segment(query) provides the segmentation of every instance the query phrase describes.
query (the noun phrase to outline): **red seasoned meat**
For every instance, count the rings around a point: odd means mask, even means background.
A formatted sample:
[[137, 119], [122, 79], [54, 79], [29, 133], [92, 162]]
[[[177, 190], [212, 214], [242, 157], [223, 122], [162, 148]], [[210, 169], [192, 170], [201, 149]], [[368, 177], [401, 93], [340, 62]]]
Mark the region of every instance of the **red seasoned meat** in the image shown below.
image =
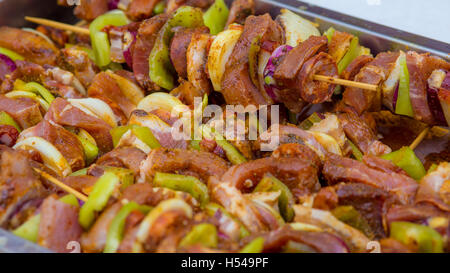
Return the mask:
[[45, 117], [46, 120], [52, 121], [63, 126], [71, 126], [84, 129], [93, 136], [102, 155], [103, 154], [112, 150], [113, 146], [112, 138], [110, 134], [111, 126], [104, 121], [100, 119], [87, 114], [75, 107], [65, 100], [57, 97], [52, 103]]
[[255, 4], [254, 0], [236, 0], [232, 2], [226, 26], [228, 26], [233, 23], [241, 24], [242, 25], [244, 24], [247, 17], [255, 14]]
[[249, 50], [253, 41], [259, 37], [261, 42], [266, 41], [282, 42], [280, 26], [267, 14], [260, 16], [251, 16], [246, 19], [243, 32], [235, 46], [231, 55], [227, 62], [222, 84], [223, 88], [222, 93], [227, 104], [239, 104], [244, 106], [251, 105], [266, 105], [267, 101], [258, 89], [253, 83], [250, 77], [249, 66]]
[[142, 161], [146, 159], [146, 154], [139, 149], [134, 147], [119, 147], [104, 155], [97, 160], [96, 164], [106, 166], [118, 167], [130, 169], [134, 172], [135, 176], [139, 176], [140, 165]]
[[355, 77], [360, 71], [363, 67], [372, 61], [373, 61], [373, 57], [366, 55], [361, 55], [354, 59], [345, 69], [341, 74], [341, 78], [348, 80], [352, 80], [353, 81]]
[[19, 29], [8, 27], [3, 25], [0, 29], [0, 47], [4, 47], [12, 50], [23, 56], [27, 60], [35, 63], [41, 65], [47, 64], [50, 65], [54, 65], [55, 63], [58, 50], [55, 46], [42, 37], [36, 34], [26, 31]]
[[40, 220], [37, 244], [50, 249], [56, 252], [70, 252], [71, 249], [67, 247], [69, 242], [74, 241], [78, 242], [83, 231], [78, 221], [79, 210], [77, 207], [67, 204], [56, 199], [55, 196], [51, 196], [45, 199], [41, 207], [40, 215]]
[[78, 18], [88, 21], [92, 21], [93, 20], [99, 16], [105, 13], [109, 10], [108, 7], [108, 0], [81, 0], [80, 5], [75, 8], [74, 13]]
[[7, 113], [24, 129], [28, 128], [35, 125], [42, 120], [42, 116], [39, 105], [36, 101], [28, 98], [17, 98], [15, 99], [9, 98], [3, 95], [0, 95], [0, 111], [3, 111]]
[[159, 31], [166, 22], [168, 20], [169, 16], [165, 14], [161, 14], [153, 17], [142, 22], [140, 28], [139, 28], [133, 53], [133, 69], [136, 79], [140, 84], [144, 88], [148, 90], [159, 90], [159, 87], [154, 84], [150, 79], [149, 74], [149, 68], [148, 59], [150, 54], [152, 50]]
[[159, 0], [133, 0], [129, 5], [126, 14], [131, 20], [136, 21], [141, 21], [145, 19], [150, 18], [153, 13], [154, 7], [161, 1]]
[[68, 71], [72, 72], [75, 76], [82, 84], [86, 88], [88, 88], [92, 82], [96, 74], [100, 71], [96, 64], [91, 60], [86, 52], [76, 46], [60, 50], [57, 61], [58, 66]]

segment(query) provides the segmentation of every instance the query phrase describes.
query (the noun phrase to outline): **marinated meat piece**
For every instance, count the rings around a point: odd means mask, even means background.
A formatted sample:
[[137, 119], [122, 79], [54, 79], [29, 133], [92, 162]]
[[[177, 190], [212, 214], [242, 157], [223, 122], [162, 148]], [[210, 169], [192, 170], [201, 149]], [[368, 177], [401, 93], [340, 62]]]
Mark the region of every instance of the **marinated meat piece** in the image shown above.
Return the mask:
[[209, 94], [212, 89], [212, 85], [206, 72], [206, 67], [208, 56], [208, 46], [210, 45], [210, 41], [211, 35], [197, 32], [192, 35], [192, 38], [186, 52], [187, 68], [187, 73], [188, 79], [194, 86], [197, 89], [201, 92], [201, 98], [205, 94]]
[[250, 77], [249, 70], [249, 50], [253, 41], [259, 37], [261, 42], [270, 41], [281, 43], [282, 39], [280, 26], [271, 19], [270, 15], [266, 14], [261, 16], [249, 16], [246, 20], [243, 32], [235, 46], [231, 55], [227, 62], [222, 84], [223, 89], [222, 93], [227, 104], [239, 104], [245, 106], [253, 104], [257, 106], [267, 104], [267, 101], [258, 89], [253, 83]]
[[19, 141], [29, 137], [33, 137], [34, 136], [43, 138], [55, 146], [55, 147], [63, 156], [71, 167], [73, 171], [79, 170], [85, 166], [84, 157], [84, 151], [83, 147], [81, 143], [76, 136], [59, 125], [50, 123], [49, 121], [44, 119], [40, 123], [33, 127], [26, 130], [21, 133]]
[[423, 59], [420, 55], [414, 52], [408, 52], [406, 55], [406, 61], [408, 69], [410, 81], [409, 86], [409, 94], [411, 103], [414, 113], [414, 118], [425, 123], [430, 124], [434, 124], [434, 118], [432, 113], [429, 107], [427, 95], [427, 84], [426, 82], [427, 78], [424, 78], [422, 73]]
[[50, 249], [56, 252], [70, 252], [70, 248], [68, 248], [68, 243], [72, 241], [79, 241], [83, 230], [82, 229], [78, 221], [78, 214], [79, 210], [77, 207], [67, 204], [56, 199], [55, 196], [51, 196], [45, 199], [41, 207], [40, 216], [39, 232], [37, 241], [39, 245]]
[[36, 34], [26, 31], [19, 29], [8, 27], [3, 25], [0, 29], [0, 47], [4, 47], [12, 50], [23, 56], [27, 60], [35, 63], [41, 65], [48, 64], [53, 66], [56, 62], [56, 58], [58, 50], [55, 46], [42, 37]]
[[106, 242], [107, 236], [107, 232], [112, 221], [119, 211], [122, 206], [121, 202], [117, 202], [112, 205], [104, 210], [87, 233], [84, 233], [81, 238], [81, 245], [84, 252], [93, 253], [99, 253], [103, 252]]
[[79, 5], [75, 7], [74, 14], [79, 18], [87, 21], [91, 21], [93, 20], [99, 16], [105, 13], [109, 10], [108, 7], [108, 0], [81, 0]]
[[42, 77], [45, 73], [45, 69], [41, 66], [37, 64], [26, 61], [17, 60], [16, 63], [17, 69], [12, 73], [10, 77], [4, 80], [1, 87], [1, 92], [6, 93], [14, 89], [14, 83], [17, 79], [21, 79], [25, 82], [41, 82]]
[[286, 56], [278, 66], [275, 71], [274, 76], [278, 83], [288, 88], [296, 89], [296, 82], [297, 76], [300, 72], [305, 62], [307, 61], [315, 55], [320, 52], [326, 51], [328, 42], [327, 38], [324, 36], [311, 36], [306, 40], [298, 45], [286, 54]]
[[209, 187], [211, 190], [211, 195], [213, 199], [223, 206], [226, 210], [239, 219], [242, 223], [249, 231], [254, 232], [258, 232], [267, 230], [268, 228], [263, 222], [260, 213], [254, 203], [248, 199], [236, 188], [229, 183], [225, 181], [223, 182], [218, 180], [214, 177], [212, 177], [209, 183]]
[[301, 98], [305, 101], [314, 104], [321, 103], [325, 101], [329, 101], [335, 89], [335, 85], [320, 81], [315, 81], [313, 78], [314, 75], [323, 75], [331, 77], [338, 77], [338, 71], [336, 63], [331, 57], [331, 56], [323, 52], [319, 53], [304, 63], [303, 67], [297, 77], [298, 77], [296, 86], [299, 87]]
[[316, 152], [307, 146], [302, 144], [296, 143], [290, 143], [286, 144], [282, 144], [272, 153], [272, 157], [277, 158], [299, 158], [309, 162], [313, 166], [317, 168], [321, 168], [322, 164], [320, 159]]
[[[376, 85], [379, 85], [387, 79], [392, 71], [399, 56], [398, 52], [394, 53], [390, 52], [385, 52], [377, 55], [375, 59], [362, 68], [354, 78], [354, 81]], [[379, 111], [381, 108], [381, 89], [377, 90], [376, 92], [352, 87], [347, 87], [343, 95], [343, 102], [354, 109], [359, 116], [365, 111]]]
[[299, 158], [277, 158], [269, 157], [255, 160], [231, 167], [222, 177], [222, 181], [229, 183], [240, 190], [246, 192], [250, 192], [259, 182], [263, 178], [265, 174], [271, 174], [279, 179], [290, 188], [294, 195], [298, 198], [316, 192], [321, 188], [318, 179], [317, 168], [311, 165], [309, 161], [303, 160]]
[[[197, 97], [202, 97], [202, 93], [200, 89], [195, 88], [193, 84], [191, 82], [180, 79], [180, 85], [176, 88], [171, 91], [170, 94], [176, 97], [181, 100], [184, 104], [189, 105], [194, 105], [194, 99]], [[158, 114], [153, 111], [153, 113], [160, 117], [163, 120], [167, 123], [169, 124], [171, 123], [167, 122], [167, 118], [163, 118], [160, 114]]]
[[353, 81], [355, 77], [360, 71], [364, 66], [373, 61], [374, 58], [370, 56], [366, 55], [361, 55], [354, 59], [345, 69], [341, 74], [341, 78], [348, 80], [352, 80]]
[[[81, 85], [71, 72], [63, 70], [57, 67], [48, 67], [45, 72], [41, 77], [42, 84], [51, 92], [59, 96], [67, 99], [70, 98], [81, 98], [85, 97], [86, 93], [85, 88]], [[77, 86], [76, 83], [80, 84]]]
[[403, 204], [411, 203], [418, 187], [417, 181], [405, 175], [394, 173], [387, 173], [373, 169], [358, 161], [333, 154], [329, 154], [325, 162], [323, 170], [323, 174], [330, 184], [336, 184], [340, 182], [354, 182], [366, 184], [386, 191], [398, 197], [399, 201]]
[[59, 48], [63, 48], [64, 47], [67, 42], [68, 44], [69, 37], [67, 33], [63, 30], [41, 25], [40, 25], [35, 29], [38, 31], [42, 33], [52, 40]]
[[0, 145], [5, 145], [9, 147], [13, 147], [16, 142], [19, 136], [19, 133], [15, 127], [10, 125], [0, 125]]
[[350, 113], [346, 113], [338, 114], [339, 121], [340, 121], [347, 136], [364, 154], [377, 156], [385, 154], [392, 152], [391, 151], [390, 147], [382, 143], [378, 140], [374, 131], [365, 123], [363, 119], [354, 114], [349, 112]]
[[436, 170], [428, 174], [421, 179], [419, 188], [416, 197], [416, 203], [420, 204], [423, 203], [428, 203], [433, 205], [437, 207], [442, 210], [450, 213], [450, 162], [442, 162], [437, 168]]
[[68, 176], [63, 179], [62, 182], [72, 188], [80, 192], [82, 192], [88, 195], [97, 181], [98, 177], [88, 175], [84, 175], [82, 176]]
[[144, 162], [141, 164], [140, 175], [141, 182], [148, 181], [146, 182], [151, 182], [156, 172], [177, 173], [196, 176], [202, 179], [206, 183], [211, 176], [222, 177], [228, 168], [228, 163], [219, 157], [207, 152], [203, 152], [194, 150], [168, 149], [164, 148], [159, 148], [151, 151]]
[[65, 100], [57, 97], [52, 103], [45, 117], [46, 120], [54, 122], [63, 126], [71, 126], [85, 129], [96, 141], [96, 143], [102, 155], [103, 154], [112, 150], [113, 146], [112, 138], [110, 134], [111, 126], [104, 121], [98, 118], [88, 114], [77, 108]]
[[383, 225], [383, 217], [390, 206], [394, 201], [392, 197], [385, 191], [368, 185], [357, 183], [341, 183], [334, 186], [339, 200], [339, 205], [344, 206], [351, 205], [359, 212], [369, 225], [376, 239], [384, 238], [386, 235]]
[[255, 13], [255, 4], [254, 0], [236, 0], [232, 2], [231, 6], [230, 11], [226, 25], [227, 26], [234, 23], [244, 25], [245, 21], [248, 16], [256, 14]]
[[0, 111], [3, 111], [7, 113], [24, 129], [28, 128], [37, 124], [42, 120], [42, 116], [39, 105], [36, 101], [28, 98], [17, 98], [15, 99], [9, 98], [3, 95], [0, 95]]
[[287, 243], [292, 242], [299, 243], [306, 246], [305, 249], [307, 252], [322, 253], [348, 253], [349, 250], [343, 240], [333, 234], [326, 232], [312, 232], [295, 230], [287, 225], [264, 235], [264, 252], [279, 252], [283, 250]]
[[129, 5], [127, 10], [126, 13], [127, 17], [134, 21], [141, 21], [145, 19], [150, 18], [153, 13], [154, 7], [161, 1], [157, 0], [133, 0]]
[[364, 165], [365, 164], [371, 168], [376, 169], [380, 171], [382, 171], [386, 173], [396, 173], [406, 175], [408, 174], [402, 169], [391, 162], [391, 161], [383, 159], [379, 157], [370, 155], [365, 155], [363, 158]]
[[190, 43], [191, 43], [192, 36], [196, 33], [205, 33], [203, 34], [209, 33], [209, 29], [206, 27], [194, 28], [196, 29], [190, 28], [176, 27], [174, 30], [175, 33], [170, 46], [170, 57], [175, 69], [177, 73], [180, 78], [187, 79], [187, 60], [186, 53]]
[[331, 56], [336, 62], [337, 63], [344, 57], [348, 50], [350, 46], [350, 43], [354, 36], [351, 34], [345, 32], [335, 31], [329, 44], [329, 50], [328, 52]]
[[450, 212], [446, 212], [441, 210], [435, 206], [427, 203], [412, 205], [397, 206], [391, 207], [387, 212], [385, 216], [386, 224], [389, 228], [392, 222], [404, 221], [409, 222], [422, 223], [432, 218], [437, 217], [441, 217], [446, 218], [450, 217]]
[[28, 157], [23, 153], [19, 151], [15, 151], [5, 146], [1, 146], [0, 173], [0, 226], [5, 228], [10, 226], [9, 220], [15, 213], [19, 213], [21, 207], [28, 202], [45, 198], [47, 194], [47, 192], [39, 179], [39, 176], [34, 173]]
[[119, 86], [114, 79], [105, 72], [101, 72], [95, 76], [94, 80], [88, 90], [89, 97], [98, 98], [104, 101], [109, 104], [112, 109], [117, 108], [116, 105], [118, 106], [127, 119], [130, 117], [131, 113], [136, 107], [123, 93]]
[[159, 87], [154, 84], [150, 79], [149, 74], [149, 68], [148, 59], [158, 35], [159, 31], [166, 22], [170, 16], [163, 14], [152, 17], [142, 22], [140, 28], [139, 28], [133, 53], [133, 69], [136, 79], [140, 84], [144, 88], [148, 90], [159, 90]]
[[139, 174], [140, 166], [141, 162], [145, 160], [146, 154], [139, 149], [134, 147], [119, 147], [104, 155], [97, 160], [96, 164], [100, 165], [125, 168], [132, 170], [136, 176], [140, 175]]
[[90, 58], [86, 52], [76, 46], [69, 48], [61, 49], [57, 59], [58, 66], [68, 71], [72, 72], [85, 88], [89, 87], [93, 81], [95, 76], [100, 70]]

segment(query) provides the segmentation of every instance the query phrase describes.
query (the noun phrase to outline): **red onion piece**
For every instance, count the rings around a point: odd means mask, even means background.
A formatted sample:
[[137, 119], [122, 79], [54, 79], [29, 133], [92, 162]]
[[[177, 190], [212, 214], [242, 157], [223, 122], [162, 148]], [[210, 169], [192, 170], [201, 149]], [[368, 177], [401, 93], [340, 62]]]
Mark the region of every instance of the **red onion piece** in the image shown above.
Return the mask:
[[437, 89], [428, 87], [427, 93], [427, 97], [428, 103], [430, 110], [432, 113], [437, 125], [447, 126], [447, 123], [442, 108], [439, 98]]
[[399, 83], [398, 81], [394, 92], [393, 98], [393, 102], [392, 103], [394, 112], [395, 112], [397, 100], [398, 98], [399, 87]]
[[15, 63], [12, 59], [7, 56], [3, 54], [0, 54], [0, 63], [6, 66], [7, 70], [10, 70], [7, 72], [13, 72], [17, 67]]
[[447, 72], [446, 76], [443, 81], [441, 85], [441, 88], [445, 89], [450, 90], [450, 71], [448, 72]]
[[124, 46], [123, 54], [125, 61], [130, 68], [132, 68], [133, 63], [132, 48], [133, 48], [136, 41], [137, 32], [135, 31], [129, 31], [124, 35], [125, 41], [126, 39]]
[[120, 0], [109, 0], [108, 3], [108, 8], [109, 10], [113, 10], [118, 8], [118, 3], [119, 5]]
[[267, 93], [275, 102], [279, 101], [277, 93], [280, 89], [276, 84], [273, 76], [277, 67], [283, 58], [289, 51], [293, 49], [293, 47], [288, 45], [282, 45], [275, 49], [272, 54], [264, 70], [264, 80], [265, 78], [264, 87]]

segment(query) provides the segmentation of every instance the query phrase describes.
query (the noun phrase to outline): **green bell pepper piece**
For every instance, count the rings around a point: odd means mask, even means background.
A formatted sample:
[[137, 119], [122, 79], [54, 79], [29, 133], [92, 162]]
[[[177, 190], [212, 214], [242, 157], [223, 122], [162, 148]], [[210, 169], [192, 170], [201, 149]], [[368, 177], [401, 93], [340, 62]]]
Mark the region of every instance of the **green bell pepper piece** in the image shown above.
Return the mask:
[[162, 2], [157, 3], [153, 10], [154, 15], [156, 15], [164, 13], [166, 6], [166, 5], [165, 1], [160, 1]]
[[205, 247], [216, 248], [218, 244], [218, 236], [216, 227], [214, 225], [207, 223], [203, 223], [195, 226], [192, 229], [181, 241], [179, 245], [181, 247], [185, 247], [194, 245], [199, 244]]
[[328, 43], [330, 43], [335, 32], [335, 29], [332, 27], [330, 27], [326, 32], [325, 30], [324, 34], [327, 38], [328, 39]]
[[174, 86], [174, 77], [172, 73], [175, 71], [170, 59], [169, 46], [170, 41], [174, 34], [173, 27], [179, 26], [191, 28], [204, 26], [202, 10], [188, 6], [183, 6], [177, 10], [161, 29], [148, 59], [149, 65], [149, 74], [150, 78], [154, 83], [163, 88], [168, 90], [172, 90]]
[[[13, 231], [11, 232], [15, 235], [22, 238], [32, 242], [36, 242], [38, 237], [40, 221], [40, 214], [38, 214], [31, 217], [25, 222], [20, 226]], [[74, 195], [70, 194], [66, 195], [58, 200], [62, 202], [76, 207], [80, 207], [78, 201]]]
[[77, 130], [76, 130], [71, 127], [66, 127], [67, 130], [71, 132], [77, 137], [81, 144], [83, 148], [87, 165], [90, 165], [97, 158], [99, 150], [95, 142], [95, 140], [88, 132], [84, 130], [79, 130], [77, 133]]
[[294, 197], [292, 193], [286, 185], [282, 182], [276, 178], [272, 176], [267, 175], [263, 177], [263, 178], [254, 189], [254, 192], [261, 192], [280, 191], [280, 195], [278, 200], [279, 210], [280, 208], [280, 213], [285, 221], [290, 222], [294, 217], [295, 213], [292, 207], [295, 203]]
[[210, 127], [206, 125], [203, 125], [200, 127], [201, 129], [204, 137], [208, 139], [213, 139], [216, 141], [217, 145], [221, 147], [225, 152], [226, 156], [231, 163], [235, 165], [236, 165], [247, 162], [247, 159], [230, 143], [221, 135], [217, 133]]
[[210, 33], [213, 35], [217, 35], [219, 33], [224, 30], [229, 14], [229, 10], [226, 4], [223, 0], [216, 0], [214, 4], [207, 10], [203, 16], [204, 21], [206, 26], [210, 29]]
[[3, 111], [1, 111], [0, 114], [0, 125], [9, 125], [15, 127], [19, 133], [22, 131], [20, 126], [17, 123], [10, 115]]
[[171, 189], [177, 191], [181, 191], [186, 192], [193, 196], [200, 204], [203, 208], [209, 201], [209, 195], [207, 186], [198, 179], [192, 176], [188, 176], [175, 174], [163, 173], [157, 172], [154, 177], [153, 184], [157, 187], [162, 187]]
[[426, 175], [426, 171], [421, 161], [417, 157], [412, 149], [406, 146], [398, 150], [388, 154], [380, 156], [381, 158], [392, 161], [395, 165], [403, 169], [407, 174], [413, 178], [418, 181], [424, 176]]
[[151, 130], [147, 127], [137, 125], [133, 124], [134, 125], [129, 125], [116, 127], [110, 130], [110, 133], [113, 139], [113, 143], [115, 148], [117, 146], [122, 136], [129, 130], [131, 130], [133, 134], [152, 149], [155, 149], [161, 147], [161, 146], [158, 141], [154, 136]]
[[190, 149], [191, 149], [199, 151], [201, 150], [200, 143], [202, 141], [198, 140], [191, 140], [189, 145]]
[[40, 214], [36, 214], [38, 215], [35, 215], [30, 218], [20, 226], [13, 231], [12, 233], [17, 236], [32, 242], [36, 242], [37, 240], [39, 230], [40, 220]]
[[427, 226], [412, 223], [408, 222], [392, 222], [390, 228], [390, 237], [395, 239], [399, 241], [408, 246], [413, 246], [417, 247], [419, 252], [426, 253], [443, 253], [443, 239], [441, 235], [435, 230]]
[[132, 201], [124, 205], [119, 211], [112, 221], [109, 227], [107, 235], [106, 243], [103, 253], [115, 253], [117, 250], [123, 238], [123, 234], [126, 220], [129, 214], [133, 211], [138, 210], [146, 214], [151, 210], [151, 207], [145, 206], [141, 206], [135, 202]]
[[331, 211], [334, 216], [339, 220], [361, 231], [369, 238], [374, 238], [374, 235], [372, 230], [369, 224], [365, 218], [363, 218], [361, 214], [352, 206], [338, 206], [338, 207], [334, 209]]
[[114, 174], [119, 178], [122, 190], [131, 185], [134, 184], [134, 173], [132, 170], [124, 168], [107, 166], [102, 166], [105, 172], [109, 172]]
[[262, 237], [257, 237], [250, 242], [240, 250], [240, 253], [262, 253], [262, 252], [264, 248], [264, 238]]
[[24, 60], [25, 58], [19, 54], [13, 51], [6, 48], [0, 47], [0, 54], [6, 55], [7, 56], [14, 61], [19, 60]]
[[428, 174], [434, 171], [438, 168], [438, 165], [434, 163], [429, 167], [429, 168], [427, 172], [427, 174]]
[[40, 84], [35, 82], [29, 82], [23, 86], [23, 91], [27, 91], [35, 93], [39, 95], [46, 101], [50, 104], [55, 98], [54, 97], [47, 89]]
[[94, 52], [96, 63], [99, 67], [105, 67], [111, 63], [110, 56], [110, 43], [108, 37], [106, 33], [102, 31], [104, 27], [111, 25], [114, 26], [122, 26], [130, 23], [124, 12], [120, 10], [113, 10], [98, 17], [91, 23], [89, 27], [90, 35], [92, 46]]
[[85, 168], [81, 169], [77, 171], [70, 174], [69, 176], [82, 176], [87, 175], [88, 168]]
[[409, 71], [407, 66], [405, 54], [404, 55], [403, 51], [399, 58], [400, 58], [401, 71], [399, 81], [398, 95], [396, 104], [395, 113], [397, 114], [409, 116], [414, 118], [414, 114], [410, 98], [410, 91], [409, 87], [410, 83], [409, 76]]
[[117, 186], [120, 182], [119, 178], [114, 174], [109, 172], [105, 172], [98, 180], [94, 186], [90, 194], [86, 203], [82, 207], [80, 211], [79, 218], [80, 225], [86, 230], [90, 228], [93, 223], [95, 219], [95, 213], [103, 210], [107, 203], [110, 197]]
[[362, 161], [363, 155], [363, 154], [358, 148], [352, 141], [348, 140], [348, 142], [352, 150], [352, 153], [356, 160], [357, 159], [358, 161]]
[[225, 208], [220, 205], [216, 203], [210, 203], [205, 206], [205, 210], [209, 216], [214, 216], [214, 214], [218, 211], [216, 210], [220, 210], [222, 214], [229, 218], [233, 221], [237, 223], [240, 227], [240, 238], [242, 238], [246, 237], [250, 235], [250, 232], [245, 228], [243, 224], [229, 213]]
[[350, 43], [349, 49], [348, 50], [342, 59], [339, 61], [338, 66], [338, 73], [341, 74], [350, 63], [358, 56], [360, 52], [359, 39], [358, 37], [353, 37]]
[[308, 130], [312, 127], [314, 123], [317, 123], [321, 121], [322, 120], [316, 112], [312, 113], [307, 119], [303, 120], [300, 124], [299, 127], [304, 130]]

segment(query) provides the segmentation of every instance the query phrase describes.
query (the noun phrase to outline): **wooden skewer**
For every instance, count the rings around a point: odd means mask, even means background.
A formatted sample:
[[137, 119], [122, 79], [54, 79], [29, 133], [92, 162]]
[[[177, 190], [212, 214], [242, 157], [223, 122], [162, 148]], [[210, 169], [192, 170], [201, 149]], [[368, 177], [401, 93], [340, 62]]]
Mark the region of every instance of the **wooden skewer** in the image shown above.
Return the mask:
[[379, 86], [375, 85], [369, 84], [352, 81], [336, 78], [331, 77], [322, 75], [314, 75], [313, 78], [314, 80], [326, 82], [345, 86], [358, 88], [373, 91], [377, 91]]
[[67, 24], [62, 23], [46, 19], [34, 17], [25, 16], [25, 20], [38, 24], [39, 24], [59, 29], [66, 30], [79, 33], [88, 35], [90, 34], [89, 29], [84, 28]]
[[38, 173], [44, 178], [56, 185], [65, 191], [75, 196], [79, 199], [85, 202], [88, 200], [88, 197], [63, 183], [49, 174], [39, 169], [35, 168], [33, 168], [35, 172], [36, 171]]
[[409, 147], [410, 147], [410, 149], [414, 150], [422, 141], [426, 136], [430, 129], [429, 127], [428, 127], [424, 129], [417, 137], [412, 143]]

